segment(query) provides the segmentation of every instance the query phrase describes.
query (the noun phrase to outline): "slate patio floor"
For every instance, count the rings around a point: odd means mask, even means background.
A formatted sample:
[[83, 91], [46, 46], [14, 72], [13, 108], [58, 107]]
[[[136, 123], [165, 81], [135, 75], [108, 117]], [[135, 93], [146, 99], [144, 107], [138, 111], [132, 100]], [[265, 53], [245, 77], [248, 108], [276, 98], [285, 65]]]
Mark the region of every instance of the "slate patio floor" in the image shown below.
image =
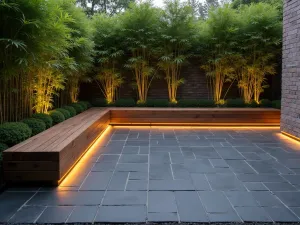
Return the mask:
[[0, 196], [0, 222], [19, 223], [81, 223], [158, 222], [300, 222], [300, 144], [281, 135], [277, 128], [264, 129], [252, 128], [201, 128], [113, 127], [110, 133], [106, 133], [82, 159], [70, 174], [58, 188], [40, 187], [12, 187], [4, 191]]

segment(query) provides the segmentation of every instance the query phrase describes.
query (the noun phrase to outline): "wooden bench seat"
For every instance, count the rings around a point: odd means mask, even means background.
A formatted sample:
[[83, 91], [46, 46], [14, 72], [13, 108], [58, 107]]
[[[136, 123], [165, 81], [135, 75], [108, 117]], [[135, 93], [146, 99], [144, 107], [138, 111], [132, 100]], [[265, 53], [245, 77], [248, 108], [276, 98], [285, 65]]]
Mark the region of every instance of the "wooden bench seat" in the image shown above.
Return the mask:
[[9, 182], [24, 181], [39, 181], [50, 182], [56, 184], [60, 181], [85, 151], [88, 147], [106, 128], [110, 122], [110, 113], [108, 109], [93, 108], [63, 122], [54, 126], [47, 130], [5, 151], [3, 155], [4, 158], [3, 163], [5, 180]]
[[3, 162], [5, 181], [10, 182], [27, 181], [50, 182], [56, 185], [60, 183], [64, 177], [88, 148], [107, 127], [109, 124], [114, 125], [165, 125], [210, 126], [214, 125], [219, 126], [279, 126], [280, 122], [280, 110], [273, 109], [225, 108], [122, 108], [92, 108], [49, 129], [3, 152], [4, 159]]

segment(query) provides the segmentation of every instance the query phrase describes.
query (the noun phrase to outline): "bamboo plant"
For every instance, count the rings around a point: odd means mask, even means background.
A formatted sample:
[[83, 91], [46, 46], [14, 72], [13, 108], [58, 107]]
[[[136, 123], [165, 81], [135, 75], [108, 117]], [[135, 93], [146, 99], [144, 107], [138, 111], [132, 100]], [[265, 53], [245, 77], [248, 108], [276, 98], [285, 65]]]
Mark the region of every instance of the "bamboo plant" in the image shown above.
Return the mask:
[[192, 8], [185, 4], [181, 4], [179, 0], [171, 0], [165, 2], [166, 7], [162, 14], [160, 21], [160, 33], [159, 37], [160, 39], [158, 51], [159, 53], [159, 61], [158, 65], [161, 70], [163, 70], [167, 84], [168, 89], [169, 101], [172, 103], [177, 103], [177, 91], [179, 86], [184, 83], [184, 79], [180, 75], [182, 65], [186, 62], [190, 54], [189, 50], [191, 49], [193, 39], [195, 36], [194, 21]]
[[124, 45], [130, 53], [130, 55], [125, 66], [126, 67], [132, 70], [134, 76], [135, 84], [137, 88], [138, 96], [138, 103], [142, 104], [147, 101], [148, 92], [152, 81], [155, 76], [155, 72], [154, 65], [150, 62], [153, 60], [154, 52], [156, 46], [157, 32], [159, 17], [159, 10], [151, 6], [151, 3], [147, 2], [137, 4], [131, 4], [130, 8], [123, 14], [121, 18], [122, 24], [122, 35], [124, 39]]

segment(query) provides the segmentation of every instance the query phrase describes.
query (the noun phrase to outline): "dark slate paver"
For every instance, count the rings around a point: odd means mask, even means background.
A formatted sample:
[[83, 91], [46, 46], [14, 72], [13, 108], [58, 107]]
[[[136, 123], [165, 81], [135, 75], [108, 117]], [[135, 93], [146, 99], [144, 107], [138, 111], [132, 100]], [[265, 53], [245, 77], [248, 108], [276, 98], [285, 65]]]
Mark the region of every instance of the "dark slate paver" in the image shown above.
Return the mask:
[[113, 205], [115, 206], [120, 205], [146, 205], [147, 193], [146, 191], [107, 191], [103, 201], [103, 205]]
[[9, 221], [9, 223], [35, 223], [35, 222], [45, 209], [47, 207], [43, 206], [26, 206], [21, 209], [21, 210], [16, 212], [16, 213]]
[[53, 207], [51, 206], [46, 208], [36, 222], [39, 223], [65, 223], [68, 218], [72, 212], [74, 207], [66, 206], [57, 206]]
[[146, 220], [146, 207], [144, 206], [101, 206], [95, 219], [95, 222], [99, 222], [114, 223], [118, 222], [121, 223], [126, 223], [126, 222], [130, 223], [134, 223], [145, 222]]
[[175, 199], [174, 192], [168, 191], [150, 191], [148, 194], [148, 212], [153, 212], [157, 213], [164, 212], [177, 212], [177, 208]]
[[75, 207], [72, 213], [69, 218], [68, 217], [67, 223], [91, 223], [93, 222], [95, 217], [98, 210], [98, 206], [77, 206], [79, 207]]
[[193, 192], [177, 191], [175, 194], [178, 210], [180, 217], [181, 222], [208, 222], [208, 218], [198, 195], [197, 192]]
[[158, 213], [148, 213], [148, 217], [147, 218], [149, 222], [178, 222], [178, 217], [177, 213], [160, 212]]

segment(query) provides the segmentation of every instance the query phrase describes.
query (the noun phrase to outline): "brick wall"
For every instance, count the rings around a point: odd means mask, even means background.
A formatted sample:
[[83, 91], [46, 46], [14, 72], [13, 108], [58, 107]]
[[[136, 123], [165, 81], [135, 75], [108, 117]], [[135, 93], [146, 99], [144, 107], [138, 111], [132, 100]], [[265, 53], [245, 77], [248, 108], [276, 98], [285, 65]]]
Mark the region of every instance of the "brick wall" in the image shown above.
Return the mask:
[[[200, 63], [199, 59], [190, 59], [190, 62], [183, 67], [181, 72], [181, 76], [185, 79], [185, 83], [180, 86], [178, 90], [177, 97], [179, 99], [211, 99], [212, 95], [206, 76], [204, 71], [200, 69]], [[272, 100], [276, 100], [280, 99], [281, 89], [281, 78], [280, 71], [278, 71], [278, 75], [274, 76], [268, 76], [268, 84], [271, 86], [265, 90], [261, 97], [262, 99], [265, 98]], [[149, 90], [148, 97], [154, 99], [168, 99], [168, 95], [167, 86], [166, 82], [163, 77], [163, 74], [160, 74], [161, 78], [153, 80]], [[137, 99], [137, 94], [135, 90], [133, 90], [132, 85], [133, 81], [132, 80], [133, 76], [131, 72], [125, 70], [121, 72], [125, 78], [125, 81], [122, 86], [118, 92], [118, 98], [132, 98]], [[96, 98], [103, 98], [103, 94], [96, 83], [92, 82], [93, 83], [82, 83], [79, 99], [90, 100]], [[239, 98], [240, 94], [237, 87], [237, 83], [234, 83], [229, 90], [225, 98]], [[230, 83], [224, 83], [224, 91], [225, 93], [230, 85]]]
[[300, 0], [284, 0], [283, 38], [283, 51], [282, 92], [282, 100], [281, 123], [281, 130], [295, 136], [300, 137]]

